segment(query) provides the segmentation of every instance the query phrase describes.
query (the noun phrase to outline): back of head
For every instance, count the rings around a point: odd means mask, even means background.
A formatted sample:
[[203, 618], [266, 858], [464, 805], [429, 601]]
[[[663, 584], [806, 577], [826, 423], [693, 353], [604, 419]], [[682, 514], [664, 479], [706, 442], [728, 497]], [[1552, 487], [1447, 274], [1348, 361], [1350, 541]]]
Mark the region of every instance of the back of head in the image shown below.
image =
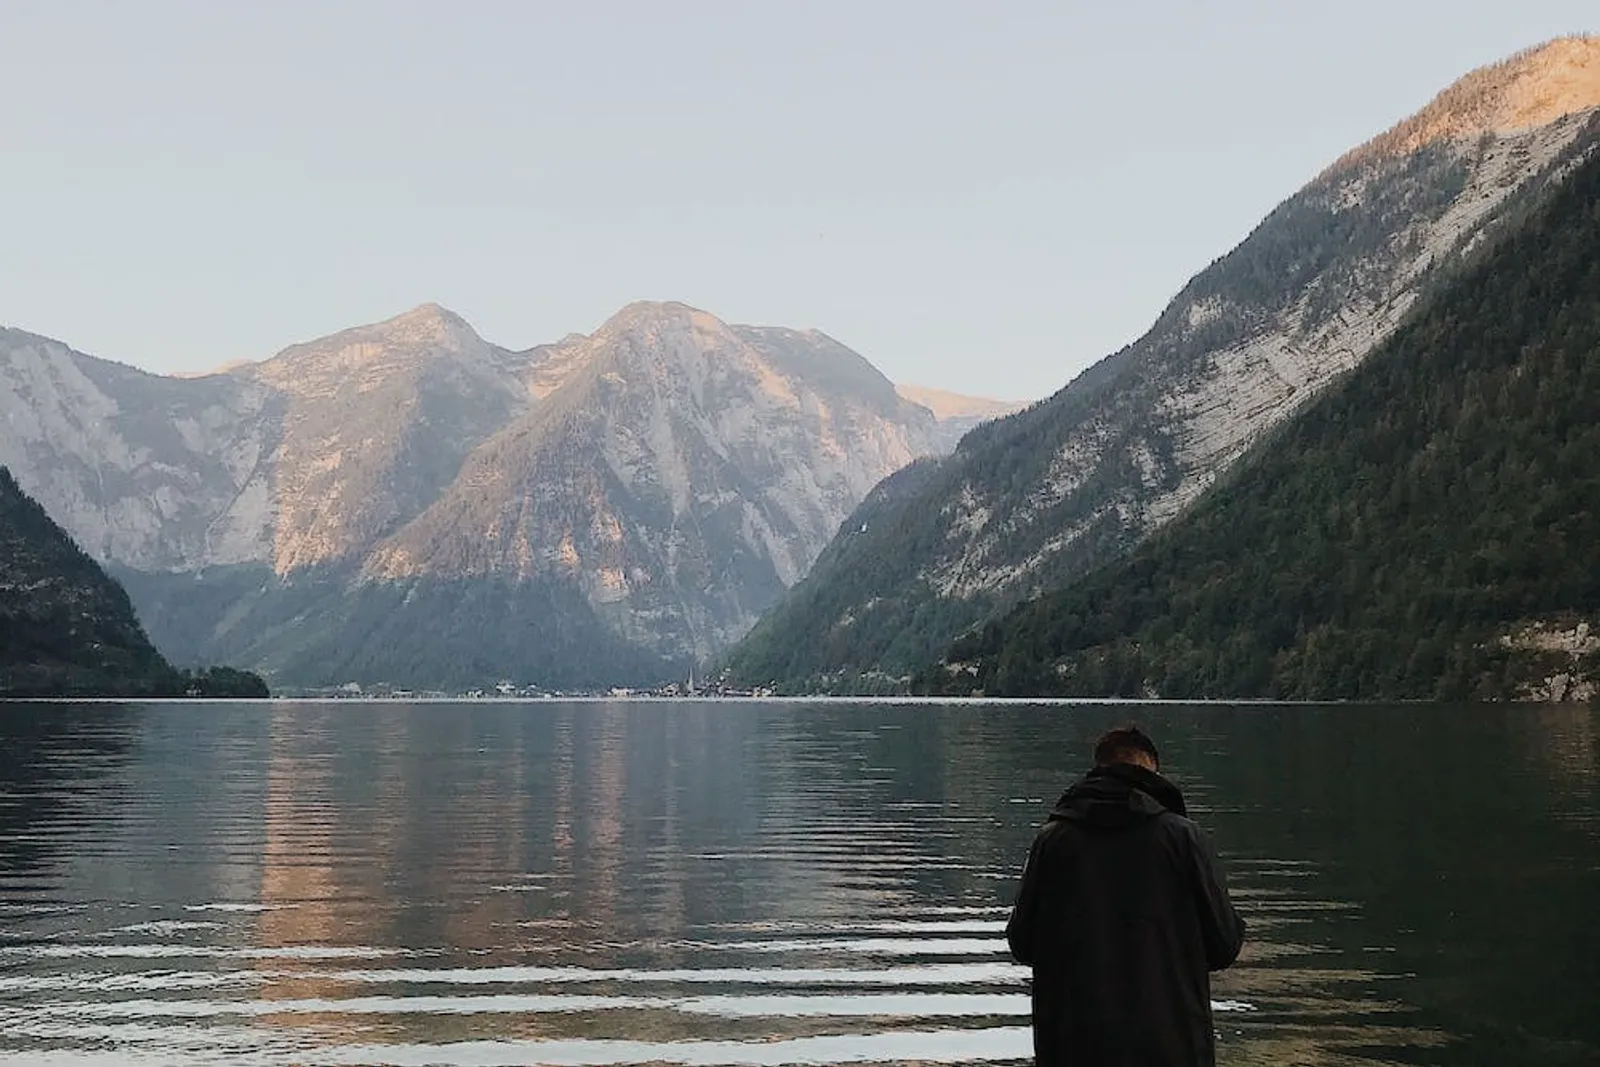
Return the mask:
[[1099, 738], [1094, 749], [1094, 758], [1096, 766], [1102, 767], [1114, 764], [1133, 764], [1151, 771], [1158, 771], [1160, 763], [1159, 753], [1152, 739], [1139, 726], [1130, 724], [1117, 727], [1108, 731]]
[[1137, 726], [1125, 725], [1109, 731], [1100, 737], [1095, 746], [1095, 769], [1067, 790], [1053, 811], [1052, 818], [1068, 820], [1095, 832], [1109, 832], [1125, 830], [1167, 812], [1185, 815], [1186, 811], [1180, 792], [1159, 774], [1159, 754], [1150, 736]]

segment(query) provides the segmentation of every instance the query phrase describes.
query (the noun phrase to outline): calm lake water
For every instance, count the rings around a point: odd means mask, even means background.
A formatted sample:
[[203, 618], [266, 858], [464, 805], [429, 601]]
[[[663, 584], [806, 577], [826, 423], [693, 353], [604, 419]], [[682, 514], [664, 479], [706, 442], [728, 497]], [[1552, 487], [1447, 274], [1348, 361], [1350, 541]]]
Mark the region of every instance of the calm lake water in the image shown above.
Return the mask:
[[1240, 964], [1215, 983], [1223, 1064], [1600, 1064], [1600, 716], [1588, 709], [1161, 707], [548, 702], [534, 704], [0, 705], [0, 1061], [39, 1064], [741, 1064], [1025, 1061], [1029, 1051], [1023, 971], [1008, 963], [1002, 927], [1028, 839], [1103, 727], [1132, 717], [1146, 724], [1222, 852], [1252, 935]]

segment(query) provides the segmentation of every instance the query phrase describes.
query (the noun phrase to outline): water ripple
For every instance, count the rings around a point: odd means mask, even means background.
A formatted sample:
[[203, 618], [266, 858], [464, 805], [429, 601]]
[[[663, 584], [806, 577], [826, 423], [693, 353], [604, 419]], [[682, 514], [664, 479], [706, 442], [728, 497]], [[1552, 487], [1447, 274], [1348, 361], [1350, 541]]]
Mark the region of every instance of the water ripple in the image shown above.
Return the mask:
[[[29, 779], [0, 783], [0, 1061], [51, 1067], [203, 1067], [592, 1065], [1003, 1064], [1030, 1059], [1028, 972], [1010, 961], [1003, 933], [1016, 872], [1038, 820], [1063, 783], [1063, 736], [1081, 743], [1083, 709], [563, 703], [524, 706], [279, 705], [94, 707], [48, 743], [30, 726]], [[1479, 1022], [1423, 1013], [1413, 996], [1432, 959], [1370, 888], [1406, 862], [1423, 833], [1355, 855], [1343, 842], [1384, 820], [1326, 807], [1354, 801], [1312, 777], [1321, 748], [1308, 748], [1287, 779], [1268, 758], [1234, 759], [1258, 729], [1289, 747], [1301, 727], [1255, 712], [1189, 710], [1161, 722], [1200, 819], [1233, 846], [1228, 865], [1253, 936], [1242, 962], [1213, 985], [1222, 1064], [1462, 1062], [1459, 1032]], [[1592, 902], [1596, 761], [1536, 753], [1538, 787], [1564, 782], [1559, 816], [1532, 823], [1538, 854], [1506, 900], [1476, 913], [1484, 928], [1513, 913], [1536, 875]], [[1371, 729], [1313, 719], [1341, 787]], [[1435, 861], [1457, 880], [1423, 879], [1424, 896], [1480, 884], [1495, 874], [1465, 848]], [[1562, 951], [1582, 928], [1555, 916], [1537, 957], [1577, 971]], [[1581, 1033], [1521, 1062], [1593, 1062]], [[1453, 970], [1451, 996], [1493, 968], [1487, 955]], [[1537, 935], [1542, 913], [1523, 914], [1508, 946]], [[1528, 1050], [1508, 1028], [1488, 1047]], [[1407, 916], [1420, 925], [1447, 911], [1429, 906]], [[1592, 748], [1594, 733], [1580, 722], [1567, 732]]]

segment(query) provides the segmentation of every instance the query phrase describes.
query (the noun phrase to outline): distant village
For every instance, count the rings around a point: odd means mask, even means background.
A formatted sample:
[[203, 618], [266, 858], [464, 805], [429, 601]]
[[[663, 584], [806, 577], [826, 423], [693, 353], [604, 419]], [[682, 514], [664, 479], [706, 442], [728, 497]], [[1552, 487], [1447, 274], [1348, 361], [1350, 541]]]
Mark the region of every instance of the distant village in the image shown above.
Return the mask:
[[363, 684], [352, 681], [330, 687], [289, 689], [274, 691], [277, 696], [310, 699], [394, 700], [538, 700], [611, 698], [704, 699], [729, 697], [746, 698], [763, 698], [775, 695], [771, 687], [735, 687], [721, 678], [697, 682], [692, 676], [682, 682], [670, 682], [652, 687], [611, 687], [603, 689], [549, 689], [535, 685], [520, 685], [506, 679], [489, 686], [459, 692], [408, 688], [381, 683]]

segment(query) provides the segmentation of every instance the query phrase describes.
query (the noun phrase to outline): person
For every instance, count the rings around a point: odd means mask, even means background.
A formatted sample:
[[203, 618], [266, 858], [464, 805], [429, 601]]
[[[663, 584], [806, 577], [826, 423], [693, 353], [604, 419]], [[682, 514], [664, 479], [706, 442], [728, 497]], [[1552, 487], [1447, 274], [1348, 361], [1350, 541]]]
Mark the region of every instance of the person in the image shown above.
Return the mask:
[[1032, 1024], [1037, 1067], [1213, 1067], [1215, 1044], [1210, 997], [1210, 974], [1236, 961], [1245, 929], [1227, 893], [1223, 871], [1205, 835], [1189, 817], [1180, 790], [1160, 773], [1158, 748], [1140, 728], [1130, 725], [1109, 731], [1096, 743], [1093, 769], [1062, 796], [1033, 842], [1006, 932], [1013, 958], [1032, 969]]

